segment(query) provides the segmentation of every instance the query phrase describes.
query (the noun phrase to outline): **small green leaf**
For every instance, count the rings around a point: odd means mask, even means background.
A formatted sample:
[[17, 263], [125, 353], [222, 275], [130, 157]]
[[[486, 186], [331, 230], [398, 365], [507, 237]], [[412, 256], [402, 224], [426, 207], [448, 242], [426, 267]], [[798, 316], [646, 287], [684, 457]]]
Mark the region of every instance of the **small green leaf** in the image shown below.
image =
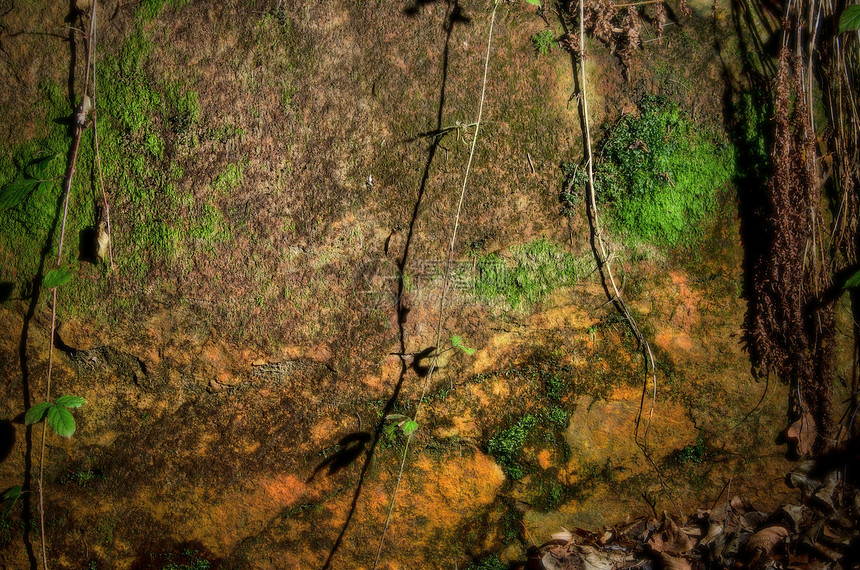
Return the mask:
[[53, 404], [48, 408], [47, 415], [47, 424], [60, 436], [68, 438], [75, 432], [76, 428], [75, 421], [71, 413], [66, 407], [57, 404]]
[[860, 30], [860, 5], [853, 5], [846, 7], [842, 14], [839, 21], [839, 34], [849, 31], [855, 31]]
[[36, 160], [29, 166], [29, 174], [35, 179], [39, 181], [45, 181], [60, 175], [61, 173], [55, 171], [53, 165], [60, 154], [55, 154], [53, 155], [49, 155]]
[[540, 6], [541, 4], [541, 0], [525, 0], [530, 4]]
[[4, 501], [11, 499], [15, 501], [19, 498], [22, 492], [22, 487], [19, 485], [10, 488], [5, 491], [0, 498]]
[[383, 431], [387, 437], [392, 438], [394, 437], [394, 433], [397, 427], [397, 424], [388, 424], [383, 430]]
[[67, 267], [60, 267], [49, 272], [45, 277], [43, 281], [43, 286], [48, 289], [54, 288], [65, 283], [70, 280], [73, 275], [73, 273], [71, 269]]
[[860, 287], [860, 271], [858, 271], [849, 277], [843, 286], [843, 289], [853, 288], [856, 287]]
[[66, 395], [61, 397], [56, 400], [56, 404], [64, 406], [68, 408], [78, 408], [85, 404], [86, 400], [82, 397], [71, 395]]
[[4, 508], [1, 516], [5, 517], [18, 501], [22, 493], [22, 487], [18, 485], [6, 490], [0, 497], [0, 502], [10, 501], [8, 505]]
[[408, 420], [401, 425], [401, 429], [405, 436], [409, 436], [413, 433], [418, 429], [418, 423], [413, 420]]
[[14, 207], [23, 202], [30, 193], [39, 185], [40, 181], [30, 178], [24, 178], [15, 181], [4, 186], [0, 190], [0, 211], [6, 210]]
[[40, 422], [45, 416], [49, 407], [53, 404], [49, 402], [44, 402], [33, 406], [25, 413], [25, 425], [31, 425]]
[[453, 335], [450, 340], [453, 346], [461, 350], [465, 353], [469, 355], [473, 355], [475, 353], [475, 349], [465, 346], [461, 337], [457, 335]]

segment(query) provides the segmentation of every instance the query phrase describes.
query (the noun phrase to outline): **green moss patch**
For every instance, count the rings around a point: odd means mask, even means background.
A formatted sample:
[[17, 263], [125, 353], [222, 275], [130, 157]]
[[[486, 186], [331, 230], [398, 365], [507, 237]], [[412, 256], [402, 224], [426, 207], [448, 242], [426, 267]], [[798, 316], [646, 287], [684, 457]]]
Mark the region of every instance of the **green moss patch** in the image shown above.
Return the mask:
[[515, 309], [523, 303], [537, 303], [558, 288], [572, 286], [583, 278], [590, 269], [592, 261], [590, 257], [577, 258], [560, 247], [544, 239], [513, 247], [510, 257], [503, 257], [497, 254], [490, 254], [480, 257], [477, 262], [477, 277], [474, 289], [478, 296], [485, 300], [503, 299]]
[[[691, 246], [703, 236], [702, 225], [715, 208], [717, 191], [733, 177], [733, 152], [730, 146], [716, 140], [715, 136], [697, 126], [678, 105], [663, 97], [647, 96], [639, 102], [638, 114], [625, 115], [613, 126], [606, 128], [605, 137], [599, 148], [594, 176], [596, 199], [606, 207], [614, 230], [629, 240], [646, 242], [667, 246]], [[585, 174], [580, 169], [572, 187], [583, 187]], [[565, 196], [568, 201], [574, 201], [576, 196]]]

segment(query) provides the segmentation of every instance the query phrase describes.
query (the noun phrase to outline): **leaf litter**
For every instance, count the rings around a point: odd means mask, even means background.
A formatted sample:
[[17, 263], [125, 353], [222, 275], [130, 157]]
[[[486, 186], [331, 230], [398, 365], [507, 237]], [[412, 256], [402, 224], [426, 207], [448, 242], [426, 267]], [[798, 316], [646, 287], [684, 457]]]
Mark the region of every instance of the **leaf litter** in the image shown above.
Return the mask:
[[698, 570], [708, 568], [800, 569], [860, 568], [860, 495], [853, 484], [845, 484], [846, 466], [822, 468], [821, 462], [802, 461], [786, 476], [786, 484], [801, 491], [800, 501], [794, 504], [786, 504], [770, 512], [761, 512], [745, 497], [734, 496], [708, 509], [699, 509], [680, 523], [664, 512], [660, 519], [643, 516], [593, 532], [579, 527], [572, 531], [564, 528], [539, 548], [540, 558], [531, 557], [527, 570], [618, 570], [631, 568], [678, 570]]

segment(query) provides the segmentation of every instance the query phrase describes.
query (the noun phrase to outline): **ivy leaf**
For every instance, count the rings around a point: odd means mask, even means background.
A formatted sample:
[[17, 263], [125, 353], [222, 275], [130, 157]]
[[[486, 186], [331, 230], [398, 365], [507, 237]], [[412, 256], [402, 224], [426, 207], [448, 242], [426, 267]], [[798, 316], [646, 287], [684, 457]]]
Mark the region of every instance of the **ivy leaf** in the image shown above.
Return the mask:
[[73, 275], [73, 273], [71, 269], [67, 267], [62, 267], [50, 271], [45, 277], [43, 281], [43, 286], [48, 289], [56, 287], [65, 283], [70, 280]]
[[86, 404], [86, 400], [82, 397], [71, 395], [66, 395], [61, 397], [56, 400], [56, 404], [64, 406], [68, 408], [78, 408], [85, 404]]
[[70, 411], [66, 407], [52, 403], [48, 409], [47, 414], [47, 424], [60, 436], [68, 438], [75, 432], [76, 428], [75, 421]]
[[461, 337], [457, 335], [453, 335], [450, 340], [453, 346], [461, 350], [465, 353], [469, 355], [474, 355], [476, 349], [465, 346]]
[[418, 423], [413, 420], [408, 420], [402, 424], [401, 429], [405, 436], [409, 436], [413, 433], [418, 429]]
[[0, 212], [14, 207], [21, 203], [40, 183], [40, 181], [32, 178], [23, 178], [3, 186], [0, 190]]
[[858, 271], [849, 277], [843, 286], [843, 289], [853, 288], [856, 287], [860, 287], [860, 271]]
[[839, 21], [839, 34], [849, 31], [855, 31], [860, 30], [860, 5], [853, 5], [846, 7], [842, 14]]
[[31, 407], [25, 414], [25, 425], [31, 425], [40, 422], [45, 416], [49, 407], [53, 404], [49, 402], [42, 402], [44, 403], [37, 404]]
[[29, 167], [29, 172], [32, 177], [38, 181], [45, 181], [59, 175], [59, 173], [54, 173], [52, 168], [55, 161], [60, 155], [58, 154], [53, 154], [35, 160]]

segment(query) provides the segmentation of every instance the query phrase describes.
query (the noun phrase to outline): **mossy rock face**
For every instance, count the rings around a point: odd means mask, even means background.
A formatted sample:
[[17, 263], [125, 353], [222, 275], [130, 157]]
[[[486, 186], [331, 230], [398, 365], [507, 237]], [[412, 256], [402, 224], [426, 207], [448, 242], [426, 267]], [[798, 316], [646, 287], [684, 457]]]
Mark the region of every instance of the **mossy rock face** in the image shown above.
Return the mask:
[[[645, 242], [669, 246], [687, 246], [695, 244], [702, 236], [702, 225], [715, 208], [717, 191], [729, 181], [733, 174], [733, 154], [731, 148], [693, 122], [677, 104], [662, 96], [646, 96], [639, 103], [637, 113], [625, 115], [614, 125], [605, 127], [605, 136], [598, 152], [599, 157], [594, 174], [596, 199], [606, 207], [614, 230], [632, 242]], [[573, 187], [581, 187], [585, 180], [585, 174], [579, 170], [574, 176]]]
[[[71, 440], [55, 437], [46, 446], [46, 535], [53, 566], [144, 567], [324, 567], [372, 566], [395, 488], [397, 496], [380, 566], [407, 561], [412, 568], [513, 566], [524, 559], [525, 547], [564, 527], [596, 528], [648, 510], [641, 497], [663, 492], [631, 438], [641, 393], [643, 361], [632, 334], [599, 284], [584, 207], [571, 217], [560, 216], [561, 161], [580, 160], [582, 149], [570, 56], [558, 47], [540, 56], [532, 39], [547, 26], [527, 3], [499, 3], [481, 129], [462, 128], [476, 119], [491, 3], [397, 2], [298, 2], [145, 0], [100, 6], [96, 110], [102, 168], [95, 155], [93, 127], [84, 129], [69, 208], [63, 262], [78, 269], [59, 290], [58, 334], [51, 353], [50, 296], [38, 280], [53, 269], [63, 213], [62, 181], [72, 140], [69, 122], [80, 99], [85, 49], [78, 32], [40, 33], [59, 28], [69, 6], [33, 0], [2, 16], [4, 63], [21, 77], [0, 74], [9, 119], [0, 147], [0, 188], [31, 175], [43, 181], [0, 220], [0, 429], [41, 397], [52, 353], [53, 394], [80, 394], [89, 404], [74, 411], [78, 427]], [[734, 202], [728, 198], [702, 247], [663, 253], [660, 247], [613, 248], [625, 299], [655, 351], [659, 369], [653, 456], [685, 509], [710, 503], [728, 477], [766, 485], [767, 501], [784, 470], [773, 443], [788, 389], [772, 393], [739, 431], [734, 428], [759, 401], [735, 333], [744, 317], [742, 261]], [[683, 177], [705, 180], [684, 163], [721, 146], [696, 132], [702, 115], [723, 126], [722, 86], [692, 64], [708, 58], [710, 25], [667, 27], [664, 43], [645, 43], [640, 70], [654, 86], [696, 85], [684, 93], [655, 88], [678, 101], [635, 110], [640, 88], [624, 83], [611, 53], [594, 48], [588, 66], [590, 111], [624, 135], [603, 157], [631, 170], [614, 195], [603, 192], [601, 213], [632, 241], [694, 239], [671, 224], [708, 210], [708, 191], [678, 189]], [[15, 568], [28, 566], [26, 540], [35, 545], [33, 494], [25, 493], [0, 523], [0, 558]], [[114, 266], [77, 259], [78, 236], [98, 229], [102, 170], [110, 208]], [[30, 432], [16, 426], [0, 451], [0, 491], [23, 484]], [[444, 275], [472, 136], [478, 137], [455, 246], [455, 270], [446, 290]], [[734, 144], [759, 148], [755, 116]], [[406, 418], [418, 424], [410, 441], [400, 427], [389, 437], [380, 430]], [[649, 226], [639, 214], [646, 210], [669, 225]], [[756, 179], [752, 162], [737, 176]], [[653, 175], [640, 181], [636, 159]], [[420, 135], [451, 127], [440, 139]], [[406, 354], [425, 355], [405, 367]], [[85, 543], [91, 560], [78, 560]]]

